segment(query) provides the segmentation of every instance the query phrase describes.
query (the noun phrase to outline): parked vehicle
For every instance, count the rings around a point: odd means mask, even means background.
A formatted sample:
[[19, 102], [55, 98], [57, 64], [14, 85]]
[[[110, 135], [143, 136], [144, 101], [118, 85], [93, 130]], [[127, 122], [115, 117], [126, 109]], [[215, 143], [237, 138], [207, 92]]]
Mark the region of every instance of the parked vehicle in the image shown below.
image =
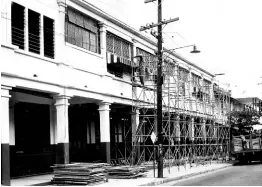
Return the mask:
[[247, 135], [245, 135], [233, 136], [232, 141], [232, 146], [231, 153], [233, 157], [234, 157], [242, 163], [249, 163], [252, 161], [261, 161], [262, 163], [262, 134], [260, 133], [251, 133]]

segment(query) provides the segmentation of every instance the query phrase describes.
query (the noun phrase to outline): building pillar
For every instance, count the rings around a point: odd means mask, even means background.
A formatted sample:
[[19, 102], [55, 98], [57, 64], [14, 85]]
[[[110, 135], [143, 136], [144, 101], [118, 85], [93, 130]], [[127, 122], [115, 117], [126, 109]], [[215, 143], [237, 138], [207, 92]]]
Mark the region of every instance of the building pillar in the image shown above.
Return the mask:
[[[56, 107], [54, 105], [50, 105], [49, 108], [50, 108], [49, 112], [50, 110], [50, 143], [52, 150], [53, 153], [56, 153], [56, 143], [57, 145], [56, 136], [56, 123], [57, 125], [56, 118], [57, 118], [56, 115]], [[56, 163], [56, 156], [54, 156], [53, 159], [53, 163]]]
[[59, 164], [68, 164], [69, 162], [69, 137], [68, 118], [68, 109], [69, 103], [68, 101], [70, 97], [62, 95], [60, 95], [55, 97], [56, 115], [56, 131], [55, 133], [57, 146], [56, 144], [56, 163]]
[[107, 49], [105, 48], [107, 47], [106, 42], [106, 30], [107, 28], [105, 23], [101, 22], [99, 24], [100, 30], [99, 28], [100, 32], [100, 41], [101, 55], [103, 58], [105, 63], [103, 64], [103, 68], [102, 66], [104, 72], [107, 72], [107, 62], [106, 57], [107, 59], [106, 53]]
[[139, 109], [136, 109], [134, 113], [133, 111], [131, 114], [132, 133], [132, 151], [133, 149], [132, 156], [132, 162], [131, 160], [132, 165], [134, 165], [137, 157], [139, 157], [140, 153], [140, 147], [136, 145], [138, 145], [140, 140], [138, 139], [140, 138], [138, 134], [137, 133], [137, 129], [139, 125]]
[[213, 78], [211, 79], [210, 92], [210, 99], [211, 109], [211, 113], [210, 114], [214, 116], [215, 114], [215, 107], [216, 103], [215, 98], [214, 87], [214, 83], [215, 79]]
[[206, 120], [205, 119], [201, 119], [201, 127], [202, 131], [201, 129], [202, 133], [201, 132], [203, 140], [205, 143], [206, 141], [207, 134], [206, 131]]
[[10, 185], [10, 151], [9, 142], [10, 144], [9, 131], [9, 98], [11, 97], [9, 93], [9, 90], [11, 90], [11, 87], [9, 87], [1, 85], [1, 184], [4, 185]]
[[112, 104], [107, 102], [103, 102], [99, 104], [99, 108], [100, 122], [100, 131], [101, 149], [101, 157], [103, 162], [110, 163], [111, 158], [110, 139], [110, 104]]
[[[191, 74], [192, 68], [189, 67], [188, 70], [189, 71], [188, 76], [188, 80], [185, 84], [185, 93], [186, 91], [185, 96], [191, 99], [189, 100], [191, 100], [192, 93], [191, 95], [192, 91], [192, 72]], [[191, 107], [191, 106], [186, 106], [190, 109], [188, 110], [192, 110]], [[190, 103], [186, 103], [189, 105], [190, 105], [191, 102], [188, 102]]]
[[12, 41], [11, 36], [11, 11], [12, 1], [10, 0], [1, 0], [1, 20], [0, 18], [1, 24], [1, 44], [8, 45], [6, 46], [11, 46]]
[[[138, 64], [132, 64], [132, 81], [137, 82], [139, 82], [140, 81], [138, 71], [136, 70], [138, 66]], [[132, 57], [138, 56], [137, 55], [137, 40], [133, 39], [132, 40], [133, 43], [132, 48]], [[131, 60], [134, 61], [134, 59]], [[134, 90], [137, 91], [137, 89]]]
[[175, 115], [174, 121], [174, 125], [175, 135], [174, 133], [175, 137], [175, 141], [177, 142], [180, 142], [180, 133], [181, 135], [180, 126], [180, 118], [178, 114], [176, 117]]
[[9, 104], [9, 134], [10, 146], [15, 146], [15, 128], [14, 113], [14, 109], [15, 101], [10, 101]]
[[132, 145], [134, 145], [136, 137], [135, 138], [136, 133], [139, 123], [139, 116], [140, 112], [139, 114], [139, 109], [136, 109], [134, 113], [133, 111], [131, 115], [132, 131]]
[[189, 138], [190, 141], [194, 141], [194, 129], [195, 131], [194, 122], [194, 118], [189, 118], [188, 124]]
[[55, 40], [56, 40], [55, 42], [57, 47], [55, 49], [55, 60], [56, 58], [59, 63], [65, 63], [66, 56], [65, 51], [65, 34], [66, 36], [65, 29], [65, 24], [66, 6], [67, 6], [65, 0], [57, 0], [57, 2], [59, 9], [58, 18], [55, 25], [55, 30], [57, 33], [61, 33], [58, 35], [56, 35]]

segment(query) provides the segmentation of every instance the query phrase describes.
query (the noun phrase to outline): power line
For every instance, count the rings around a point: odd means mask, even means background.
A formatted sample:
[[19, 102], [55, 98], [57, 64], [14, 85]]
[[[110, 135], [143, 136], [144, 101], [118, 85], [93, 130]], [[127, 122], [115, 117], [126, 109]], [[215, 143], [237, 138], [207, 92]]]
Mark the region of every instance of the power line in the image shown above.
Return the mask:
[[170, 36], [165, 33], [162, 34], [165, 34], [178, 48], [179, 46]]

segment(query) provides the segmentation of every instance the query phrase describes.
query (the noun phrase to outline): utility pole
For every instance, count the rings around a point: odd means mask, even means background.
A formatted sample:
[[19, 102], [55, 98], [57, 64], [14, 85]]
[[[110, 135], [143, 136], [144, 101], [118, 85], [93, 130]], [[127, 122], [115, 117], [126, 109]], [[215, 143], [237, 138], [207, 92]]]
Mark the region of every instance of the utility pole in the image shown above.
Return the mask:
[[[158, 32], [156, 36], [158, 41], [158, 46], [157, 44], [158, 49], [158, 53], [157, 76], [157, 133], [159, 149], [158, 168], [158, 178], [163, 178], [163, 139], [162, 112], [162, 86], [163, 82], [162, 69], [162, 45], [163, 41], [162, 36], [162, 26], [163, 24], [167, 24], [171, 22], [179, 20], [179, 18], [176, 18], [165, 21], [162, 21], [162, 0], [158, 0], [158, 5], [157, 3], [158, 9], [158, 23], [149, 25], [150, 26], [142, 26], [140, 30], [141, 31], [143, 31], [157, 26], [158, 30]], [[157, 0], [145, 0], [145, 3], [156, 1]]]
[[[163, 82], [162, 71], [162, 41], [162, 24], [159, 24], [158, 27], [158, 56], [157, 75], [157, 129], [158, 135], [159, 151], [158, 170], [158, 178], [163, 178], [163, 135], [162, 116], [162, 86]], [[158, 23], [161, 23], [162, 21], [162, 0], [158, 0]]]

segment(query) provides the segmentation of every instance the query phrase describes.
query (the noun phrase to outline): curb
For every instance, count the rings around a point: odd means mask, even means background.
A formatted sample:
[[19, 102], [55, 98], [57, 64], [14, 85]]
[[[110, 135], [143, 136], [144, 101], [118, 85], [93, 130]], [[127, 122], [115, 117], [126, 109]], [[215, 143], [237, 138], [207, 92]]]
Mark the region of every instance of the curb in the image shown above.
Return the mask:
[[52, 184], [49, 180], [48, 182], [45, 182], [28, 185], [31, 186], [48, 186]]
[[233, 166], [232, 165], [231, 163], [230, 165], [224, 166], [220, 168], [211, 169], [199, 172], [188, 174], [182, 176], [171, 178], [161, 179], [163, 180], [151, 182], [141, 185], [138, 186], [156, 186], [162, 184], [171, 182], [179, 180], [184, 179], [195, 176], [200, 175], [202, 174], [211, 172], [220, 170], [225, 168]]

